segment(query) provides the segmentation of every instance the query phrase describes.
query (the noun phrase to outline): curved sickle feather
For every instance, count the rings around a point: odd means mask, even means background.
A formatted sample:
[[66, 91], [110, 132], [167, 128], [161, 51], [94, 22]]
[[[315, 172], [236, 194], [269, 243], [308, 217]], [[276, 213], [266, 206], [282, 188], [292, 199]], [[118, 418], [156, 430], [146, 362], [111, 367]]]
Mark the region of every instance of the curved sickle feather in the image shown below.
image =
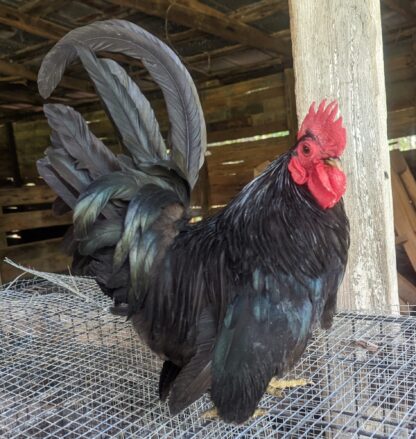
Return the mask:
[[154, 151], [159, 158], [163, 160], [167, 160], [166, 146], [160, 131], [160, 128], [152, 108], [149, 102], [134, 81], [129, 77], [124, 69], [115, 61], [107, 59], [102, 59], [101, 62], [108, 66], [111, 73], [118, 83], [124, 87], [138, 112], [140, 118], [139, 122], [145, 134], [147, 143], [152, 146]]
[[141, 60], [155, 81], [161, 88], [164, 96], [171, 125], [171, 139], [173, 159], [177, 164], [193, 187], [197, 179], [199, 170], [203, 163], [206, 146], [206, 129], [202, 110], [196, 88], [188, 72], [174, 52], [161, 41], [143, 29], [133, 24], [123, 20], [108, 20], [94, 23], [71, 31], [54, 46], [44, 59], [38, 75], [38, 85], [40, 94], [45, 98], [49, 97], [61, 79], [66, 67], [77, 58], [77, 51], [75, 46], [80, 45], [88, 48], [95, 52], [101, 51], [120, 52], [128, 56]]

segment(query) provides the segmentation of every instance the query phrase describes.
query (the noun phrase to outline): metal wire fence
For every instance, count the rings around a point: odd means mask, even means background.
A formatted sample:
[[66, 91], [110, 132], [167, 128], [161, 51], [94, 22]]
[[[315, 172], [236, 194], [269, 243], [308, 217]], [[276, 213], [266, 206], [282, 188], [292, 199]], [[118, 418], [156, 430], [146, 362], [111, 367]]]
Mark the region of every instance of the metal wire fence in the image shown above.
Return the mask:
[[239, 426], [228, 425], [220, 421], [203, 419], [200, 414], [212, 406], [206, 395], [182, 413], [174, 417], [170, 416], [167, 405], [158, 401], [157, 386], [161, 361], [143, 345], [124, 318], [111, 315], [108, 311], [110, 301], [101, 293], [93, 280], [61, 276], [56, 278], [60, 285], [43, 280], [19, 281], [0, 290], [0, 438], [11, 438], [276, 438], [416, 438], [416, 317], [395, 315], [374, 315], [362, 313], [338, 313], [331, 331], [316, 333], [303, 358], [291, 375], [306, 378], [314, 382], [310, 386], [286, 391], [280, 398], [265, 394], [259, 406], [267, 410], [265, 415]]

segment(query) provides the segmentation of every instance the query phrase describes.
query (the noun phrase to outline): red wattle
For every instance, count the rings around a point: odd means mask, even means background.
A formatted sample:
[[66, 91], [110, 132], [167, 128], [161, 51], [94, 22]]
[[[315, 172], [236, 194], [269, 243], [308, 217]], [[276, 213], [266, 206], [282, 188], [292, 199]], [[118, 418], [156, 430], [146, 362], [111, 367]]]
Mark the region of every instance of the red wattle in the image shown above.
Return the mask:
[[300, 162], [298, 158], [296, 156], [292, 157], [289, 163], [288, 168], [295, 183], [301, 185], [306, 183], [308, 179], [308, 175], [307, 172]]
[[320, 206], [325, 209], [333, 207], [341, 198], [344, 194], [346, 189], [346, 176], [342, 171], [332, 166], [327, 165], [319, 161], [313, 169], [308, 179], [307, 184], [308, 188]]

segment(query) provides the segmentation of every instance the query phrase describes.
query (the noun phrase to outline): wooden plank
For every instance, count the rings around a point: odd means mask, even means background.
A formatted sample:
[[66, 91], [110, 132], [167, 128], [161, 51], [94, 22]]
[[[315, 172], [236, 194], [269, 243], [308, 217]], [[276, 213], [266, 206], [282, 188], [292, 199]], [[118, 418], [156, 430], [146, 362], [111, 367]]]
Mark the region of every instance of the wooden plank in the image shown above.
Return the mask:
[[262, 163], [268, 160], [272, 160], [278, 155], [286, 151], [289, 146], [287, 137], [283, 138], [273, 138], [249, 142], [240, 142], [228, 145], [210, 148], [207, 159], [209, 170], [211, 197], [211, 205], [220, 205], [227, 204], [253, 177], [253, 170]]
[[8, 150], [9, 155], [11, 160], [13, 177], [14, 182], [16, 185], [20, 185], [22, 181], [20, 173], [18, 160], [14, 133], [13, 126], [10, 122], [5, 124], [6, 134], [6, 142]]
[[[407, 192], [399, 175], [392, 170], [392, 176], [391, 174], [392, 182], [392, 187], [394, 196], [400, 204], [401, 215], [406, 217], [408, 221], [413, 232], [416, 233], [416, 212], [413, 204], [412, 204]], [[416, 235], [412, 236], [407, 233], [408, 239], [416, 239]], [[403, 234], [396, 229], [396, 233], [399, 235]], [[395, 217], [395, 223], [398, 218]]]
[[0, 276], [3, 283], [11, 281], [23, 272], [4, 262], [4, 258], [8, 258], [16, 262], [41, 271], [56, 272], [66, 270], [71, 263], [71, 258], [63, 253], [61, 246], [62, 239], [54, 239], [15, 246], [0, 250]]
[[68, 225], [72, 223], [72, 212], [61, 216], [55, 216], [52, 212], [52, 210], [34, 210], [34, 211], [10, 213], [0, 216], [0, 231], [23, 230], [28, 230], [43, 227], [48, 227], [60, 225]]
[[406, 235], [398, 235], [400, 236], [396, 236], [395, 241], [395, 246], [402, 245], [409, 240], [409, 237]]
[[264, 92], [271, 89], [281, 90], [281, 94], [283, 97], [284, 83], [284, 77], [282, 73], [274, 74], [230, 84], [199, 91], [200, 99], [207, 105], [214, 104], [220, 99], [233, 98], [245, 99], [243, 98], [249, 96], [255, 93]]
[[254, 22], [275, 14], [288, 11], [288, 4], [286, 0], [258, 0], [258, 1], [245, 5], [230, 13], [230, 16], [237, 20], [245, 22], [245, 23]]
[[403, 80], [398, 82], [391, 83], [386, 87], [387, 99], [387, 106], [389, 111], [399, 110], [403, 108], [408, 108], [414, 106], [416, 99], [416, 82], [414, 77], [407, 80]]
[[382, 0], [384, 4], [390, 8], [392, 10], [398, 13], [408, 21], [414, 23], [416, 23], [416, 13], [412, 6], [411, 2], [407, 0]]
[[407, 168], [400, 176], [405, 188], [414, 208], [415, 208], [416, 204], [416, 183], [412, 173], [408, 167]]
[[26, 13], [31, 12], [31, 13], [37, 10], [39, 6], [46, 4], [44, 0], [30, 0], [28, 1], [18, 8], [20, 12]]
[[416, 286], [399, 273], [398, 274], [398, 289], [400, 298], [407, 304], [410, 305], [416, 306]]
[[338, 99], [348, 135], [348, 144], [342, 161], [348, 178], [348, 187], [345, 200], [351, 231], [351, 247], [349, 253], [349, 261], [343, 284], [338, 295], [338, 306], [345, 309], [362, 309], [385, 310], [387, 305], [398, 305], [397, 280], [390, 173], [390, 166], [386, 124], [387, 116], [385, 92], [380, 2], [376, 0], [351, 0], [347, 2], [340, 0], [290, 0], [289, 5], [295, 78], [298, 119], [302, 120], [313, 100], [319, 102], [324, 98]]
[[[242, 6], [228, 14], [228, 17], [247, 24], [256, 21], [263, 19], [271, 15], [277, 14], [278, 12], [282, 11], [286, 12], [288, 8], [287, 0], [260, 0], [258, 2]], [[177, 43], [191, 40], [196, 38], [203, 37], [204, 33], [193, 29], [189, 30], [181, 31], [173, 34], [169, 36], [169, 40], [173, 43]]]
[[66, 4], [67, 4], [67, 0], [49, 0], [46, 4], [45, 0], [33, 0], [23, 4], [23, 5], [19, 7], [19, 11], [27, 14], [44, 16], [50, 14], [54, 12]]
[[402, 244], [405, 250], [413, 267], [416, 272], [416, 236], [414, 227], [410, 221], [407, 209], [408, 203], [402, 195], [404, 190], [401, 184], [399, 176], [393, 171], [391, 176], [393, 195], [394, 225], [397, 235], [400, 236], [407, 237], [407, 240]]
[[50, 251], [56, 253], [63, 254], [62, 247], [61, 249], [62, 241], [61, 237], [53, 239], [41, 241], [25, 244], [20, 245], [12, 246], [6, 249], [0, 249], [0, 257], [2, 260], [7, 257], [17, 262], [32, 260], [35, 260], [37, 256], [41, 256], [40, 255]]
[[414, 135], [416, 135], [416, 106], [408, 108], [389, 112], [388, 115], [388, 138], [392, 139]]
[[17, 76], [34, 81], [38, 80], [37, 79], [37, 73], [28, 68], [23, 65], [7, 62], [9, 61], [0, 60], [0, 73], [4, 75]]
[[24, 103], [29, 104], [33, 106], [43, 106], [43, 100], [37, 95], [26, 88], [22, 86], [16, 85], [8, 85], [6, 89], [3, 85], [0, 88], [0, 100], [10, 103]]
[[1, 157], [0, 164], [0, 179], [4, 181], [5, 180], [10, 179], [14, 177], [13, 172], [13, 164], [12, 159], [8, 153], [7, 138], [6, 125], [0, 125], [0, 153]]
[[231, 128], [232, 129], [214, 131], [210, 130], [207, 134], [208, 142], [211, 143], [239, 139], [252, 137], [260, 135], [269, 134], [277, 131], [275, 123], [266, 123], [268, 124], [243, 127]]
[[249, 46], [258, 48], [263, 50], [266, 49], [290, 57], [290, 49], [279, 38], [271, 36], [257, 29], [229, 17], [215, 9], [208, 6], [196, 0], [142, 0], [138, 2], [134, 0], [111, 0], [112, 3], [125, 7], [131, 8], [150, 15], [154, 15], [185, 26], [190, 27], [218, 36], [227, 40], [239, 42]]
[[56, 195], [47, 185], [43, 184], [42, 185], [30, 186], [25, 186], [17, 188], [0, 188], [0, 207], [8, 206], [31, 205], [51, 203], [56, 199]]
[[58, 39], [66, 33], [69, 29], [65, 27], [29, 14], [25, 14], [17, 9], [2, 4], [0, 7], [0, 23], [22, 30], [31, 34], [54, 40]]
[[[31, 81], [37, 81], [37, 72], [21, 64], [15, 63], [11, 63], [4, 60], [0, 60], [0, 73], [4, 75], [18, 76], [22, 78], [27, 79]], [[94, 96], [93, 92], [93, 88], [89, 82], [80, 79], [64, 76], [60, 83], [62, 87], [73, 90], [80, 90], [91, 93], [91, 96]]]
[[[391, 162], [392, 167], [397, 174], [399, 174], [401, 180], [405, 189], [410, 200], [413, 204], [414, 210], [416, 206], [416, 182], [414, 177], [401, 151], [399, 150], [394, 150], [390, 152]], [[415, 213], [416, 216], [416, 210]]]
[[400, 175], [405, 172], [408, 167], [406, 161], [403, 156], [400, 150], [396, 149], [390, 151], [391, 166], [393, 171], [399, 175]]
[[383, 34], [383, 38], [384, 44], [394, 43], [398, 43], [412, 36], [416, 29], [416, 25], [411, 25], [403, 27], [403, 24], [397, 23], [395, 25], [387, 26]]
[[[384, 59], [386, 82], [387, 96], [391, 95], [389, 92], [389, 88], [391, 83], [397, 82], [405, 80], [410, 80], [416, 76], [416, 63], [413, 62], [413, 42], [409, 39], [398, 43], [395, 39], [392, 44], [385, 44], [384, 49]], [[416, 28], [412, 31], [416, 33]], [[397, 37], [397, 32], [395, 34]]]
[[[247, 141], [233, 143], [228, 145], [213, 147], [208, 149], [209, 154], [207, 158], [210, 165], [210, 174], [212, 175], [213, 170], [211, 169], [217, 165], [222, 164], [227, 167], [230, 167], [226, 163], [230, 161], [239, 161], [243, 160], [247, 162], [250, 161], [257, 163], [256, 166], [264, 161], [268, 159], [273, 159], [287, 150], [289, 146], [288, 139], [287, 137], [278, 137], [246, 142]], [[249, 170], [251, 173], [255, 166], [251, 166]], [[243, 163], [243, 168], [245, 167]]]

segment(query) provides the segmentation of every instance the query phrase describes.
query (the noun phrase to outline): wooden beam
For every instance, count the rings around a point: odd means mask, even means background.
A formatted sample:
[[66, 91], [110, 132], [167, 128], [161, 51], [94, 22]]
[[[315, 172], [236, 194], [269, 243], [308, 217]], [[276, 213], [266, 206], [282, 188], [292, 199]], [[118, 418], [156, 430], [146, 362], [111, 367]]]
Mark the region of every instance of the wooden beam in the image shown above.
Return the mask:
[[[228, 17], [246, 24], [256, 21], [281, 12], [286, 12], [288, 8], [287, 0], [260, 0], [260, 1], [240, 7], [240, 8], [227, 14]], [[205, 34], [195, 29], [189, 29], [189, 30], [177, 32], [170, 35], [168, 39], [170, 43], [175, 43], [195, 38], [201, 37]]]
[[[49, 21], [20, 12], [17, 9], [2, 5], [0, 5], [0, 23], [11, 26], [29, 33], [54, 40], [58, 39], [67, 33], [70, 29], [53, 23]], [[17, 75], [29, 80], [36, 81], [37, 74], [23, 65], [16, 64], [12, 64], [6, 61], [0, 61], [0, 73], [8, 75]], [[78, 90], [92, 92], [93, 90], [92, 86], [86, 81], [66, 76], [60, 83], [62, 87], [74, 90]]]
[[399, 293], [400, 297], [405, 303], [409, 305], [416, 306], [416, 286], [399, 273], [398, 274], [398, 281]]
[[[6, 61], [0, 60], [0, 74], [16, 76], [36, 82], [37, 78], [37, 73], [31, 69], [21, 64], [13, 63]], [[91, 92], [91, 96], [94, 93], [93, 88], [88, 82], [80, 79], [72, 78], [67, 76], [62, 79], [60, 83], [62, 87], [73, 90]]]
[[378, 0], [307, 0], [289, 0], [298, 119], [302, 121], [312, 101], [320, 102], [322, 98], [338, 99], [348, 135], [347, 146], [343, 159], [348, 185], [345, 201], [351, 227], [351, 246], [349, 254], [349, 262], [342, 287], [339, 293], [339, 307], [346, 309], [371, 309], [385, 312], [387, 305], [398, 305], [397, 280], [389, 156], [386, 121], [387, 117], [384, 72], [380, 4]]
[[29, 33], [35, 35], [54, 40], [58, 39], [67, 33], [69, 29], [38, 17], [34, 17], [28, 14], [22, 13], [18, 9], [10, 7], [4, 5], [0, 5], [0, 23]]
[[[5, 124], [5, 135], [6, 151], [10, 159], [13, 175], [15, 185], [16, 184], [21, 184], [21, 178], [18, 161], [17, 155], [17, 151], [16, 146], [12, 123], [9, 122]], [[7, 248], [7, 239], [5, 231], [0, 231], [0, 248]], [[2, 205], [0, 205], [0, 224], [4, 218], [4, 214], [3, 212]], [[0, 283], [1, 281], [1, 275], [0, 277]]]
[[181, 0], [111, 0], [112, 3], [122, 6], [134, 9], [147, 14], [156, 16], [218, 36], [227, 40], [239, 42], [245, 45], [282, 54], [288, 57], [290, 56], [290, 49], [279, 38], [273, 37], [259, 30], [227, 16], [217, 10], [197, 1]]
[[272, 15], [279, 13], [288, 11], [288, 4], [287, 0], [261, 0], [241, 7], [234, 11], [229, 14], [229, 16], [245, 23], [257, 21]]
[[[172, 10], [178, 7], [185, 8], [188, 13], [188, 16], [202, 14], [203, 18], [209, 12], [208, 18], [214, 20], [214, 24], [205, 20], [204, 23], [209, 27], [218, 29], [218, 20], [225, 25], [224, 22], [231, 21], [230, 29], [226, 32], [237, 32], [238, 35], [243, 35], [243, 42], [247, 43], [247, 39], [256, 42], [257, 47], [264, 49], [271, 47], [270, 42], [272, 41], [273, 50], [277, 47], [285, 47], [284, 51], [290, 53], [287, 42], [282, 42], [278, 37], [270, 36], [233, 19], [229, 19], [225, 15], [214, 9], [197, 2], [190, 3], [185, 0], [181, 0], [181, 5], [175, 5]], [[47, 20], [32, 17], [31, 15], [20, 12], [17, 9], [0, 5], [1, 22], [33, 34], [42, 36], [54, 41], [58, 39], [70, 29], [55, 24]], [[79, 90], [91, 91], [91, 87], [86, 82], [73, 78], [69, 78], [61, 85], [68, 88]], [[33, 80], [33, 72], [24, 71], [21, 67], [22, 78]], [[193, 68], [192, 64], [198, 62], [198, 58], [194, 59], [191, 57], [189, 60], [185, 59], [190, 69]], [[125, 59], [119, 54], [111, 54], [110, 57], [123, 62]], [[10, 66], [3, 65], [1, 67], [5, 71], [17, 71]], [[174, 0], [159, 0], [159, 3], [169, 4]], [[221, 51], [214, 51], [209, 56], [220, 56]], [[269, 62], [274, 65], [282, 61], [278, 58]], [[136, 9], [144, 8], [142, 1]], [[124, 4], [127, 0], [113, 0]], [[196, 11], [188, 9], [192, 7], [198, 6]], [[163, 11], [165, 13], [170, 9], [168, 5]], [[172, 12], [168, 12], [170, 20]], [[32, 49], [36, 51], [38, 44]], [[234, 45], [233, 48], [238, 47], [242, 45]], [[268, 42], [264, 41], [264, 37], [268, 39]], [[183, 20], [182, 15], [178, 20]], [[130, 3], [134, 0], [128, 0]]]
[[414, 224], [415, 223], [414, 212], [409, 212], [409, 208], [414, 209], [409, 204], [408, 198], [399, 176], [393, 170], [392, 175], [393, 204], [394, 210], [394, 218], [395, 230], [402, 242], [402, 245], [414, 270], [416, 271], [416, 238]]
[[46, 2], [43, 0], [33, 0], [23, 4], [19, 9], [20, 12], [33, 15], [45, 16], [54, 12], [67, 3], [67, 0], [50, 0]]
[[[37, 75], [35, 72], [29, 69], [22, 65], [11, 63], [7, 61], [0, 60], [0, 74], [10, 77], [16, 77], [27, 80], [36, 81]], [[23, 82], [26, 83], [26, 81]]]
[[394, 11], [403, 16], [406, 20], [416, 24], [416, 12], [412, 5], [410, 1], [406, 0], [382, 0], [385, 5], [390, 9]]
[[46, 2], [43, 0], [30, 0], [28, 1], [18, 8], [19, 11], [25, 13], [31, 13], [37, 10], [39, 7], [40, 6]]
[[37, 210], [25, 212], [9, 213], [0, 216], [0, 232], [4, 232], [14, 230], [28, 230], [36, 228], [63, 225], [68, 225], [72, 223], [72, 212], [64, 215], [58, 216], [53, 214], [52, 210], [48, 209], [49, 210]]
[[52, 203], [56, 198], [56, 194], [45, 184], [39, 184], [35, 186], [25, 186], [17, 188], [0, 188], [0, 206], [28, 205]]
[[4, 88], [3, 85], [0, 89], [0, 101], [3, 100], [7, 102], [14, 103], [22, 103], [29, 104], [34, 106], [43, 105], [43, 100], [36, 94], [29, 91], [24, 87], [17, 87], [19, 86], [11, 87]]
[[384, 44], [392, 43], [392, 48], [396, 47], [399, 41], [404, 39], [411, 38], [416, 32], [416, 26], [413, 24], [404, 28], [402, 24], [397, 28], [386, 30], [383, 36], [383, 40]]
[[22, 60], [29, 60], [38, 56], [44, 55], [46, 51], [50, 49], [54, 43], [50, 39], [46, 41], [42, 41], [41, 43], [37, 43], [32, 45], [26, 46], [12, 54], [4, 55], [0, 56], [1, 59], [7, 59], [14, 62]]
[[13, 122], [19, 120], [22, 116], [22, 112], [24, 112], [26, 116], [24, 117], [29, 117], [31, 120], [36, 119], [44, 118], [42, 106], [36, 106], [28, 104], [16, 104], [0, 103], [0, 123]]
[[22, 179], [20, 173], [15, 139], [13, 127], [12, 123], [9, 122], [5, 124], [6, 134], [6, 140], [8, 152], [11, 159], [13, 170], [13, 177], [15, 185], [21, 185]]

